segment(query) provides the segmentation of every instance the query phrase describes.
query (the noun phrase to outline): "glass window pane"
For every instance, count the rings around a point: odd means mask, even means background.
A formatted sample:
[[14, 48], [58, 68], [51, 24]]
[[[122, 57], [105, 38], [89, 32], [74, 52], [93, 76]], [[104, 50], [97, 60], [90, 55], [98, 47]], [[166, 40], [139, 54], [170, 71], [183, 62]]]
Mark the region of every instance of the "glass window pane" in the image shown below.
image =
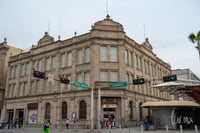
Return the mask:
[[100, 80], [103, 81], [107, 81], [107, 72], [101, 72], [100, 75]]
[[29, 72], [29, 63], [26, 63], [26, 71], [25, 69], [27, 75], [28, 73], [29, 75], [30, 70]]
[[128, 57], [129, 61], [128, 60], [130, 66], [131, 64], [132, 66], [132, 53], [130, 51], [128, 54], [129, 59]]
[[49, 81], [47, 79], [45, 82], [45, 88], [44, 93], [49, 93]]
[[18, 70], [18, 66], [15, 66], [15, 77], [18, 77], [18, 72], [19, 74]]
[[47, 71], [50, 70], [50, 58], [47, 58], [46, 69]]
[[36, 71], [38, 69], [37, 64], [39, 62], [35, 61], [33, 63], [33, 67]]
[[83, 99], [80, 103], [79, 108], [80, 109], [79, 112], [80, 110], [79, 114], [79, 118], [82, 119], [86, 119], [86, 103]]
[[68, 66], [72, 66], [72, 53], [70, 53], [72, 52], [68, 53], [67, 58], [68, 63], [67, 64]]
[[27, 82], [25, 82], [24, 89], [24, 95], [26, 96], [28, 93]]
[[37, 80], [36, 83], [36, 94], [39, 94], [40, 92], [40, 80]]
[[31, 85], [31, 95], [34, 95], [35, 93], [35, 89], [36, 91], [35, 86], [35, 82], [33, 81]]
[[42, 71], [42, 61], [41, 58], [38, 62], [38, 71]]
[[100, 60], [103, 61], [108, 61], [107, 56], [107, 47], [101, 47], [100, 50]]
[[77, 81], [79, 82], [83, 82], [82, 77], [82, 73], [78, 73], [77, 76]]
[[110, 61], [113, 62], [117, 62], [117, 58], [118, 60], [117, 55], [118, 55], [117, 52], [117, 48], [115, 47], [111, 47], [110, 50]]
[[56, 67], [56, 56], [53, 56], [52, 59], [52, 69], [55, 69]]
[[45, 113], [45, 119], [50, 120], [50, 115], [51, 109], [50, 111], [51, 108], [49, 103], [46, 104]]
[[128, 50], [125, 50], [125, 63], [128, 64]]
[[91, 73], [87, 72], [85, 74], [85, 83], [89, 85], [90, 85], [90, 74]]
[[65, 67], [65, 54], [61, 54], [61, 68]]
[[66, 102], [62, 102], [62, 119], [67, 119], [67, 103]]
[[82, 64], [82, 49], [79, 49], [78, 52], [78, 64]]
[[85, 51], [85, 63], [91, 62], [90, 61], [90, 48], [86, 48]]
[[110, 72], [110, 77], [111, 79], [109, 80], [114, 81], [118, 81], [118, 72]]

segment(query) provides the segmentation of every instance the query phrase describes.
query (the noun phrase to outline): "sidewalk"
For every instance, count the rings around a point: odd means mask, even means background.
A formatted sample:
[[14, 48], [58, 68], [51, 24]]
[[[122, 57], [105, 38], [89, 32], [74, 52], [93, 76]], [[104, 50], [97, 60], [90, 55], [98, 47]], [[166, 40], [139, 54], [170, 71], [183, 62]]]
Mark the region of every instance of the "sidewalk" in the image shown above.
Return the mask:
[[[125, 128], [119, 129], [120, 128], [108, 129], [101, 129], [100, 133], [167, 133], [167, 131], [163, 129], [164, 130], [154, 130], [142, 131], [140, 127], [133, 127], [129, 128]], [[26, 127], [21, 129], [0, 129], [0, 133], [42, 133], [43, 129], [41, 128], [30, 128]], [[90, 129], [64, 129], [52, 128], [51, 131], [51, 133], [99, 133], [99, 131], [95, 129], [96, 130], [91, 131]], [[182, 133], [198, 133], [194, 131], [196, 130], [183, 130]], [[181, 133], [180, 130], [169, 130], [168, 133]]]

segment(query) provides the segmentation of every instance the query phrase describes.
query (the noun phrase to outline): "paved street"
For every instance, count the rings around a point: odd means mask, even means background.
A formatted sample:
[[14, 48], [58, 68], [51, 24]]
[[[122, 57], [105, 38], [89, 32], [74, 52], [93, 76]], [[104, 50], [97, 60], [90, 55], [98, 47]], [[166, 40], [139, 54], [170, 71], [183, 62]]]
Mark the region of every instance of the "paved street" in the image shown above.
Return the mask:
[[[167, 132], [166, 130], [155, 130], [141, 131], [141, 128], [139, 127], [133, 127], [131, 128], [126, 128], [118, 129], [120, 128], [112, 129], [103, 129], [102, 128], [101, 133], [167, 133]], [[8, 129], [4, 128], [6, 129], [0, 129], [0, 133], [42, 133], [43, 128], [30, 128], [14, 129]], [[77, 133], [75, 132], [80, 133], [90, 133], [91, 131], [87, 129], [80, 129], [76, 130], [72, 129], [58, 129], [52, 128], [51, 131], [51, 133]], [[196, 130], [183, 130], [183, 132], [181, 133], [183, 133], [198, 133], [194, 131]], [[171, 130], [167, 131], [170, 133], [180, 133], [182, 132], [179, 131], [181, 130]], [[99, 133], [97, 132], [99, 131], [95, 130], [91, 133]]]

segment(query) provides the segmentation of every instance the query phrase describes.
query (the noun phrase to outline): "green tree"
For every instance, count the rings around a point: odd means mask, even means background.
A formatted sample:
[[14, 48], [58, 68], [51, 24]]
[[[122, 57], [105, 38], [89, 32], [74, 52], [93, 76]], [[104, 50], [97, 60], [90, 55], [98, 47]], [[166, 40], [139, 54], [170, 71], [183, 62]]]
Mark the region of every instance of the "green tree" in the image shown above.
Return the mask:
[[200, 30], [196, 35], [193, 33], [191, 33], [188, 37], [188, 38], [191, 42], [195, 44], [196, 42], [196, 46], [195, 46], [199, 52], [199, 57], [200, 55]]

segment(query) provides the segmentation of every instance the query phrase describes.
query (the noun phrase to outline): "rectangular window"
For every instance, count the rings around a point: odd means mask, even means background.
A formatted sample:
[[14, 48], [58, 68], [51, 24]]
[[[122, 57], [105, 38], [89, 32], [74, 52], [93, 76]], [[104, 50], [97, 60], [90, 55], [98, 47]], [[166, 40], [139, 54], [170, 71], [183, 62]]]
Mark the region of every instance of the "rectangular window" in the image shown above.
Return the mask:
[[25, 66], [26, 71], [25, 69], [25, 74], [28, 75], [30, 71], [29, 70], [29, 63], [26, 63], [26, 68]]
[[12, 65], [11, 70], [11, 78], [14, 78], [14, 67]]
[[130, 74], [126, 73], [126, 82], [130, 83], [129, 82], [129, 75]]
[[21, 65], [21, 75], [22, 77], [25, 73], [25, 63]]
[[84, 75], [85, 79], [85, 83], [89, 85], [90, 85], [90, 73], [89, 72], [85, 72]]
[[129, 65], [133, 65], [133, 53], [131, 52], [129, 52]]
[[81, 64], [83, 63], [82, 58], [82, 49], [79, 49], [78, 52], [78, 62], [76, 63]]
[[103, 71], [101, 72], [100, 73], [100, 80], [103, 81], [108, 81], [107, 72]]
[[42, 71], [42, 61], [41, 58], [38, 62], [38, 71]]
[[118, 58], [117, 49], [117, 47], [110, 47], [110, 61], [113, 62], [117, 62]]
[[136, 65], [138, 70], [141, 70], [141, 57], [140, 57], [136, 55]]
[[36, 80], [36, 94], [40, 94], [40, 82], [41, 84], [40, 80]]
[[89, 63], [90, 61], [90, 48], [86, 48], [85, 51], [85, 63]]
[[9, 85], [8, 96], [9, 97], [11, 97], [12, 93], [11, 95], [12, 88], [12, 85]]
[[13, 66], [14, 70], [14, 78], [16, 78], [16, 66]]
[[24, 87], [24, 83], [20, 83], [20, 89], [19, 96], [23, 96], [23, 93], [24, 89], [23, 91]]
[[35, 87], [35, 82], [34, 80], [31, 84], [31, 95], [34, 95], [35, 93], [36, 87], [35, 89], [36, 85]]
[[38, 70], [38, 64], [37, 66], [38, 62], [36, 61], [37, 60], [33, 61], [33, 69]]
[[125, 63], [128, 64], [128, 50], [125, 50]]
[[24, 82], [24, 90], [23, 94], [25, 97], [28, 93], [27, 82]]
[[46, 71], [50, 70], [50, 66], [52, 65], [50, 65], [51, 61], [49, 56], [46, 60]]
[[65, 84], [60, 84], [60, 91], [64, 92]]
[[103, 46], [101, 47], [100, 48], [100, 60], [103, 61], [108, 61], [107, 49], [108, 48]]
[[16, 89], [16, 84], [14, 84], [13, 87], [12, 93], [12, 97], [17, 96], [17, 89], [16, 91], [17, 87]]
[[82, 75], [82, 73], [78, 73], [77, 76], [77, 81], [79, 82], [83, 82]]
[[53, 56], [52, 59], [52, 69], [55, 70], [56, 68], [56, 56]]
[[118, 81], [118, 72], [110, 72], [110, 81]]
[[45, 88], [44, 93], [47, 93], [45, 94], [49, 93], [49, 81], [47, 80], [45, 80]]
[[18, 66], [15, 66], [15, 77], [18, 77], [19, 75]]
[[71, 52], [67, 54], [67, 66], [72, 66], [72, 52]]
[[60, 59], [61, 63], [61, 68], [65, 67], [65, 54], [61, 54], [61, 61]]

